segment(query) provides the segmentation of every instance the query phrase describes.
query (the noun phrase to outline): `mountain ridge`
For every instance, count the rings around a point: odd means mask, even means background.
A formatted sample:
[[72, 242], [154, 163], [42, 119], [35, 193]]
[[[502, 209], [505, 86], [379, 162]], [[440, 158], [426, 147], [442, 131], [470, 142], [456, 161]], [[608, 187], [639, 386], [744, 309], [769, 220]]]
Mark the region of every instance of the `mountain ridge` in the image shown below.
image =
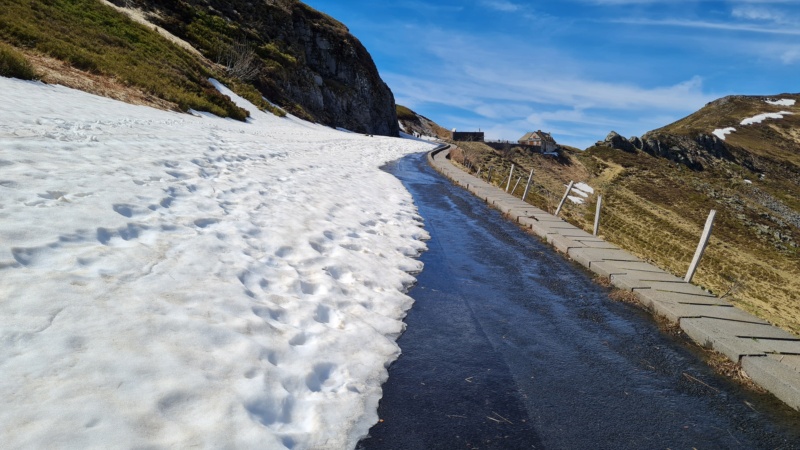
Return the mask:
[[225, 60], [224, 52], [249, 51], [254, 55], [252, 63], [260, 68], [251, 81], [267, 98], [300, 117], [362, 133], [398, 136], [393, 93], [380, 77], [370, 54], [357, 38], [339, 21], [296, 0], [274, 0], [267, 2], [185, 0], [172, 2], [153, 0], [113, 0], [119, 6], [136, 6], [147, 14], [150, 20], [191, 44], [210, 60]]
[[180, 0], [115, 0], [111, 2], [92, 0], [51, 0], [29, 4], [11, 4], [0, 11], [0, 60], [28, 60], [43, 81], [56, 83], [102, 95], [166, 109], [206, 111], [224, 117], [245, 120], [249, 113], [213, 88], [207, 79], [215, 77], [260, 108], [281, 115], [285, 113], [274, 104], [301, 118], [362, 133], [397, 136], [399, 131], [392, 91], [382, 80], [368, 51], [340, 22], [296, 0], [272, 0], [263, 2]]
[[[519, 147], [498, 151], [480, 143], [457, 143], [460, 151], [450, 152], [453, 160], [474, 173], [480, 169], [483, 177], [490, 175], [494, 183], [505, 188], [511, 164], [516, 166], [515, 174], [534, 172], [533, 185], [527, 199], [534, 206], [553, 212], [569, 181], [584, 182], [595, 188], [595, 194], [581, 203], [568, 202], [561, 212], [561, 217], [591, 233], [598, 194], [603, 196], [600, 229], [601, 237], [677, 276], [683, 277], [691, 260], [709, 211], [718, 210], [710, 243], [694, 279], [696, 283], [748, 311], [800, 336], [800, 131], [800, 111], [798, 94], [770, 96], [731, 96], [711, 102], [693, 114], [637, 137], [625, 138], [614, 132], [585, 150], [566, 149], [556, 158], [531, 153]], [[737, 129], [721, 138], [714, 132], [729, 127]], [[786, 112], [779, 118], [764, 117], [759, 123], [755, 116]]]

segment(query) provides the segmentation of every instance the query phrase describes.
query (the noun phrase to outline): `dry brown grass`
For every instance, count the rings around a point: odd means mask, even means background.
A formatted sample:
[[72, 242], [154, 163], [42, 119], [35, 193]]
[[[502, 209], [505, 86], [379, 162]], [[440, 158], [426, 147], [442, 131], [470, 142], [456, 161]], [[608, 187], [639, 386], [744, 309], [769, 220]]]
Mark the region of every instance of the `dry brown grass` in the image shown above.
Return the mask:
[[[764, 394], [766, 391], [751, 380], [743, 370], [740, 363], [731, 360], [723, 354], [710, 348], [703, 347], [695, 343], [684, 334], [678, 322], [673, 322], [662, 316], [654, 314], [653, 317], [661, 331], [666, 334], [674, 337], [697, 350], [705, 362], [715, 373], [727, 377], [748, 390]], [[613, 288], [609, 294], [610, 299], [646, 309], [634, 292]], [[595, 282], [606, 287], [611, 285], [609, 277], [595, 277]], [[683, 374], [691, 381], [700, 383], [704, 382], [687, 374]]]
[[[770, 236], [758, 235], [752, 224], [773, 224], [762, 217], [770, 212], [749, 200], [750, 192], [741, 179], [714, 172], [694, 172], [663, 159], [640, 153], [630, 154], [605, 148], [579, 153], [569, 153], [562, 159], [512, 152], [507, 158], [481, 143], [458, 143], [464, 152], [458, 156], [485, 170], [491, 164], [495, 169], [492, 182], [504, 188], [512, 160], [523, 174], [534, 168], [535, 186], [527, 201], [551, 213], [564, 191], [564, 185], [571, 180], [588, 182], [604, 199], [600, 230], [601, 237], [681, 278], [686, 274], [710, 208], [718, 211], [713, 234], [693, 282], [727, 299], [741, 308], [790, 332], [800, 335], [800, 254], [796, 249], [780, 250]], [[586, 231], [592, 230], [596, 200], [591, 197], [585, 205], [566, 204], [560, 216]], [[769, 190], [791, 189], [779, 178]], [[783, 228], [781, 232], [792, 234], [800, 243], [800, 230]], [[730, 172], [744, 169], [732, 166]]]
[[766, 393], [767, 391], [758, 385], [745, 373], [740, 364], [732, 361], [725, 355], [713, 350], [707, 349], [703, 349], [706, 357], [706, 363], [717, 373], [727, 377], [733, 380], [742, 386], [752, 391], [760, 393]]
[[595, 276], [593, 279], [594, 282], [599, 285], [606, 288], [610, 288], [612, 287], [611, 280], [609, 277], [601, 276]]
[[115, 79], [108, 77], [79, 70], [73, 67], [66, 62], [38, 54], [28, 53], [27, 57], [41, 77], [42, 81], [51, 84], [58, 84], [90, 93], [137, 105], [143, 105], [165, 110], [179, 110], [177, 105], [150, 94], [145, 93], [140, 89], [127, 85]]
[[639, 306], [642, 306], [642, 304], [638, 297], [634, 292], [626, 290], [614, 288], [609, 294], [609, 298], [616, 301]]

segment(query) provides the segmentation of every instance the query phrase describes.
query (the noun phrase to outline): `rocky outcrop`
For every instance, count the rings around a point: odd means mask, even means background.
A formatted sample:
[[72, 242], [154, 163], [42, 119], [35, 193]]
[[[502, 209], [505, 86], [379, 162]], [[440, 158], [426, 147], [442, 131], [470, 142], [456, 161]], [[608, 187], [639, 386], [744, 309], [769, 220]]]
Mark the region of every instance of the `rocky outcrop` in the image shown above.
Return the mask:
[[653, 132], [647, 133], [640, 138], [635, 136], [627, 139], [613, 131], [603, 140], [596, 144], [605, 146], [631, 153], [638, 151], [642, 151], [651, 155], [667, 159], [686, 166], [693, 170], [702, 171], [706, 165], [714, 164], [716, 160], [736, 161], [734, 155], [722, 140], [713, 135], [700, 134], [693, 138]]
[[[291, 29], [274, 37], [284, 39], [298, 56], [298, 62], [292, 69], [285, 72], [273, 83], [281, 89], [272, 91], [276, 97], [284, 97], [299, 104], [311, 115], [326, 124], [364, 133], [397, 136], [399, 129], [396, 117], [394, 95], [380, 77], [371, 57], [363, 45], [344, 28], [332, 28], [327, 24], [322, 24], [326, 19], [306, 6], [293, 2]], [[268, 87], [271, 83], [267, 82], [264, 91], [271, 91]], [[281, 26], [281, 22], [272, 22], [275, 27]]]
[[671, 134], [647, 133], [642, 137], [642, 150], [652, 155], [665, 158], [684, 165], [694, 170], [703, 170], [704, 166], [714, 164], [720, 160], [737, 161], [734, 156], [723, 141], [713, 135], [699, 134], [694, 137], [670, 135]]
[[611, 131], [603, 142], [602, 144], [617, 149], [632, 153], [636, 152], [636, 148], [631, 141], [623, 137], [614, 131]]
[[265, 0], [254, 2], [243, 0], [113, 0], [117, 3], [144, 9], [149, 19], [191, 44], [212, 62], [222, 62], [220, 55], [233, 49], [245, 50], [253, 54], [254, 75], [250, 81], [267, 98], [295, 115], [334, 127], [340, 127], [361, 133], [397, 136], [399, 131], [393, 94], [380, 77], [371, 56], [360, 42], [338, 21], [296, 0]]

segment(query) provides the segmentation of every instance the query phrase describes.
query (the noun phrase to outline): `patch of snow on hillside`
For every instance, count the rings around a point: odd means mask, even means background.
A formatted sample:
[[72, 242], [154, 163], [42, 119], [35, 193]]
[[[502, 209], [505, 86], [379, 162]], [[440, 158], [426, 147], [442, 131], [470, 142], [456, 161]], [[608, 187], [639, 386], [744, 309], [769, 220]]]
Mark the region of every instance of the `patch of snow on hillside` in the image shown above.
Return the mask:
[[389, 363], [401, 353], [395, 341], [404, 328], [402, 320], [413, 299], [403, 294], [423, 265], [413, 257], [425, 249], [426, 234], [411, 196], [397, 179], [379, 169], [386, 162], [433, 147], [419, 141], [344, 133], [291, 117], [281, 118], [262, 112], [220, 87], [254, 114], [247, 123], [204, 115], [199, 117], [126, 104], [61, 87], [0, 77], [0, 287], [0, 437], [4, 448], [191, 448], [352, 448], [378, 419], [377, 407]]
[[590, 194], [594, 194], [594, 188], [593, 188], [584, 182], [574, 183], [573, 188], [583, 192], [583, 193]]
[[726, 127], [728, 128], [716, 129], [714, 130], [712, 134], [713, 134], [720, 139], [724, 141], [726, 139], [726, 135], [736, 131], [737, 130], [733, 127]]
[[794, 113], [785, 111], [781, 111], [777, 113], [764, 113], [742, 120], [740, 124], [743, 125], [749, 125], [762, 122], [767, 119], [782, 119], [786, 115], [791, 115]]
[[585, 202], [585, 200], [583, 198], [574, 196], [569, 196], [567, 197], [572, 203], [577, 204], [584, 204]]
[[765, 102], [772, 105], [781, 106], [794, 106], [796, 102], [794, 99], [782, 99], [778, 100], [765, 100]]
[[585, 192], [575, 187], [574, 186], [571, 190], [572, 193], [576, 194], [581, 197], [586, 198], [588, 198], [588, 194]]

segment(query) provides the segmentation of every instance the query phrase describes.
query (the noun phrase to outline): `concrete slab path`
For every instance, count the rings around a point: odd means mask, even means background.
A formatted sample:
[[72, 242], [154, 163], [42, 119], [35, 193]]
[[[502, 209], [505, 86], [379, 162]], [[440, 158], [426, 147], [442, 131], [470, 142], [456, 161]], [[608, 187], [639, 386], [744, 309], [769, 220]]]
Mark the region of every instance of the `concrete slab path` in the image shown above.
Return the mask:
[[467, 173], [453, 165], [449, 159], [450, 146], [443, 146], [429, 153], [428, 161], [439, 172], [485, 201], [571, 258], [601, 276], [609, 277], [614, 287], [633, 292], [652, 313], [662, 316], [679, 325], [684, 332], [697, 343], [720, 352], [739, 364], [752, 380], [796, 410], [800, 410], [800, 338], [771, 325], [700, 288], [647, 263], [625, 251], [507, 193], [501, 189]]

